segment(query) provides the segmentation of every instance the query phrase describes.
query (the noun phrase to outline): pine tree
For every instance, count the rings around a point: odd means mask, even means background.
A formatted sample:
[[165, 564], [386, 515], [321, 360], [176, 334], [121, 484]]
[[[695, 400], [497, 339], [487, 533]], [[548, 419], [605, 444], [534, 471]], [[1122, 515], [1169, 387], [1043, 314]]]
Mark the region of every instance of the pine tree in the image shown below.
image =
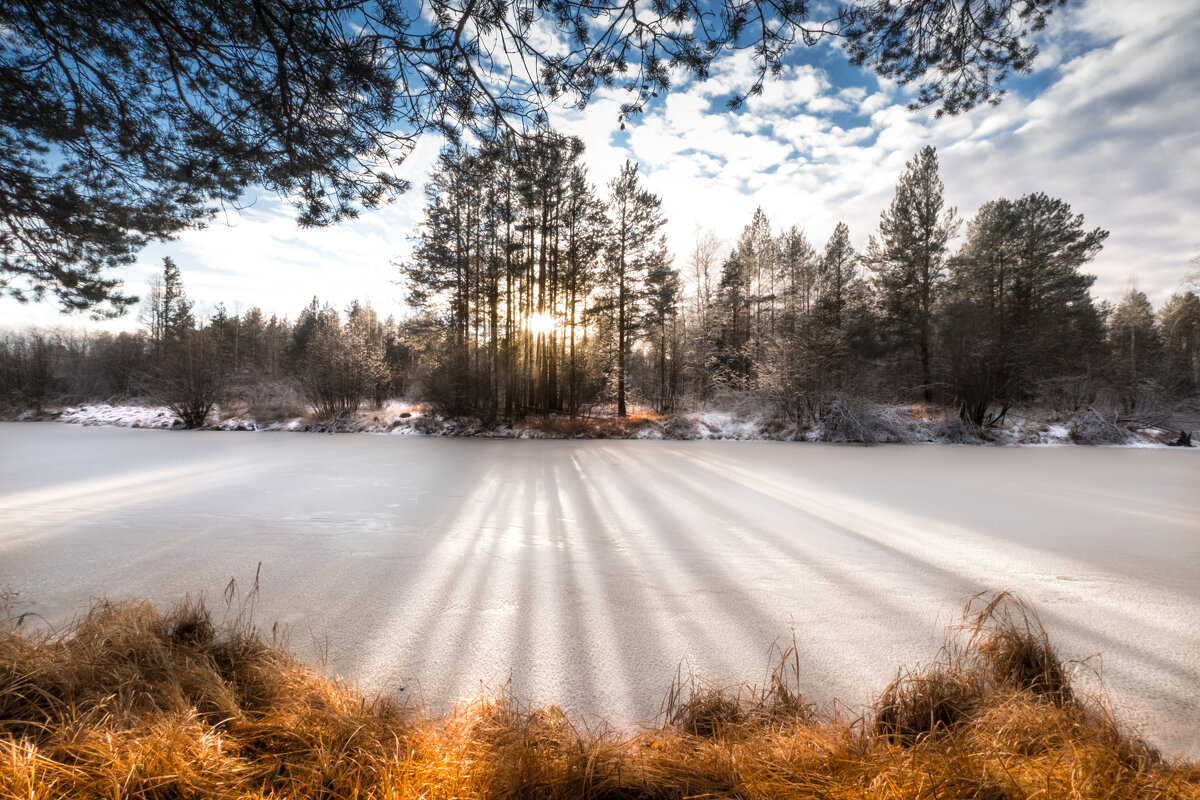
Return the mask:
[[848, 225], [839, 221], [825, 248], [823, 256], [819, 263], [816, 284], [816, 313], [823, 323], [835, 329], [842, 328], [844, 312], [850, 300], [851, 290], [857, 278], [857, 255], [851, 245]]
[[876, 280], [885, 321], [897, 347], [914, 351], [919, 364], [919, 379], [923, 397], [927, 402], [932, 400], [933, 377], [932, 360], [934, 313], [945, 278], [947, 245], [958, 225], [954, 208], [944, 209], [943, 185], [938, 175], [938, 161], [935, 149], [928, 145], [909, 162], [896, 187], [895, 196], [889, 208], [881, 216], [878, 245], [868, 252], [868, 258], [876, 272]]
[[1165, 351], [1170, 387], [1177, 396], [1190, 396], [1200, 388], [1200, 299], [1195, 292], [1189, 291], [1182, 294], [1174, 293], [1159, 312], [1159, 326]]
[[646, 298], [643, 328], [657, 353], [658, 368], [657, 409], [660, 413], [670, 410], [673, 404], [673, 391], [669, 390], [675, 381], [668, 381], [669, 336], [678, 313], [681, 296], [681, 284], [679, 272], [672, 267], [671, 258], [668, 253], [665, 238], [661, 238], [649, 262], [646, 277]]
[[223, 302], [219, 302], [209, 318], [207, 328], [213, 338], [219, 354], [225, 359], [234, 374], [238, 371], [242, 360], [242, 335], [240, 314], [235, 313], [231, 315]]
[[572, 167], [567, 184], [561, 219], [564, 264], [561, 276], [568, 339], [562, 344], [569, 349], [569, 358], [565, 366], [567, 370], [567, 406], [569, 414], [574, 417], [578, 411], [582, 390], [582, 365], [579, 351], [582, 346], [581, 328], [585, 337], [589, 308], [586, 301], [592, 293], [599, 278], [598, 262], [603, 249], [609, 225], [604, 205], [596, 196], [594, 188], [587, 178], [586, 169], [579, 163]]
[[819, 260], [815, 249], [809, 242], [803, 230], [794, 225], [779, 235], [776, 247], [781, 275], [784, 314], [793, 321], [801, 314], [807, 314], [811, 311], [816, 285]]
[[186, 333], [194, 327], [194, 320], [192, 314], [192, 302], [187, 298], [179, 268], [170, 257], [164, 257], [163, 262], [164, 266], [162, 286], [162, 319], [164, 340], [168, 343], [180, 341]]
[[632, 342], [637, 338], [639, 311], [647, 271], [657, 254], [659, 245], [658, 232], [665, 222], [660, 209], [661, 201], [656, 195], [640, 186], [637, 163], [626, 161], [619, 175], [610, 183], [609, 218], [613, 227], [607, 257], [608, 278], [616, 312], [617, 412], [619, 417], [626, 417], [627, 361]]
[[721, 274], [717, 289], [718, 307], [716, 333], [716, 340], [713, 345], [714, 361], [712, 368], [714, 383], [738, 390], [747, 388], [752, 378], [753, 362], [750, 351], [752, 303], [750, 299], [751, 281], [746, 266], [736, 250], [731, 252], [722, 264]]
[[149, 241], [172, 236], [257, 185], [296, 202], [301, 225], [325, 225], [376, 207], [409, 187], [394, 168], [426, 130], [458, 140], [466, 130], [482, 139], [499, 121], [537, 123], [564, 99], [582, 106], [595, 92], [620, 85], [628, 95], [617, 116], [626, 120], [684, 76], [706, 78], [716, 58], [731, 46], [753, 54], [754, 76], [743, 89], [758, 94], [769, 77], [780, 73], [791, 44], [824, 42], [817, 29], [843, 39], [854, 62], [921, 88], [916, 101], [954, 113], [1001, 96], [998, 84], [1011, 72], [1027, 72], [1036, 50], [1030, 39], [1061, 0], [990, 0], [981, 8], [950, 0], [857, 0], [825, 23], [816, 3], [725, 0], [709, 3], [650, 4], [654, 15], [646, 18], [628, 2], [563, 2], [409, 3], [385, 0], [126, 3], [122, 0], [41, 0], [0, 3], [0, 244], [0, 291], [25, 299], [55, 293], [67, 309], [87, 309], [108, 302], [117, 314], [131, 301], [105, 271], [130, 261]]
[[1137, 407], [1147, 381], [1153, 380], [1160, 345], [1159, 334], [1152, 306], [1146, 294], [1133, 286], [1126, 293], [1116, 307], [1109, 321], [1109, 338], [1113, 353], [1113, 368], [1125, 408], [1131, 410]]
[[605, 242], [606, 218], [582, 162], [583, 145], [579, 140], [550, 133], [524, 139], [498, 133], [475, 148], [458, 145], [444, 150], [425, 190], [428, 201], [412, 259], [402, 267], [412, 303], [428, 323], [442, 329], [426, 383], [438, 397], [430, 397], [454, 413], [479, 413], [489, 420], [499, 414], [549, 413], [562, 410], [565, 401], [573, 413], [580, 401], [579, 349], [587, 347], [588, 302], [597, 284], [599, 256]]
[[359, 386], [362, 395], [370, 400], [378, 408], [386, 398], [385, 394], [389, 380], [389, 371], [386, 359], [383, 324], [379, 320], [376, 313], [369, 303], [363, 304], [354, 301], [347, 310], [345, 323], [342, 330], [344, 349], [345, 367], [349, 373], [348, 385]]
[[762, 208], [757, 207], [750, 222], [743, 230], [735, 249], [738, 262], [743, 270], [748, 289], [746, 296], [750, 354], [754, 360], [760, 360], [764, 343], [774, 333], [777, 266], [778, 262], [776, 242], [771, 233], [770, 223]]
[[178, 343], [194, 326], [191, 301], [186, 296], [180, 270], [170, 256], [163, 258], [163, 274], [151, 279], [138, 318], [146, 327], [157, 354], [161, 357], [173, 343]]
[[949, 352], [950, 381], [965, 418], [982, 425], [988, 404], [999, 401], [1002, 412], [1013, 400], [1032, 397], [1037, 387], [1074, 376], [1089, 376], [1098, 365], [1102, 333], [1101, 319], [1088, 290], [1096, 278], [1079, 270], [1099, 252], [1108, 233], [1099, 229], [1086, 231], [1082, 215], [1074, 215], [1067, 203], [1036, 192], [1014, 201], [1001, 199], [984, 204], [968, 225], [967, 239], [961, 251], [950, 262], [949, 300], [942, 342]]

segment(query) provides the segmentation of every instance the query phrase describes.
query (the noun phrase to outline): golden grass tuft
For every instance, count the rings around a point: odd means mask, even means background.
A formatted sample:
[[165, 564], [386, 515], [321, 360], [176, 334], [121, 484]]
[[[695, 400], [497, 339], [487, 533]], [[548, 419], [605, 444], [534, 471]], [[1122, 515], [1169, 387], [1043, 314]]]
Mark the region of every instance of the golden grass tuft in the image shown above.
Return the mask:
[[902, 670], [874, 704], [874, 734], [900, 744], [912, 744], [923, 737], [951, 731], [960, 725], [973, 723], [1002, 697], [1014, 692], [1023, 699], [1023, 706], [1037, 713], [1038, 707], [1029, 701], [1033, 699], [1054, 704], [1071, 704], [1073, 697], [1068, 676], [1034, 610], [1022, 599], [1006, 591], [989, 596], [977, 595], [967, 603], [959, 629], [966, 639], [951, 640], [943, 647], [941, 660], [920, 671]]
[[581, 727], [555, 707], [526, 710], [510, 695], [483, 696], [439, 718], [400, 708], [385, 698], [370, 699], [298, 662], [276, 642], [269, 644], [242, 620], [217, 625], [202, 602], [187, 601], [164, 615], [146, 603], [99, 604], [73, 627], [54, 635], [24, 630], [15, 619], [0, 627], [0, 798], [258, 799], [579, 798], [586, 800], [681, 800], [688, 798], [896, 798], [1002, 800], [1021, 798], [1127, 798], [1200, 800], [1200, 767], [1165, 761], [1143, 742], [1125, 735], [1100, 703], [1078, 697], [1035, 615], [1025, 603], [1007, 594], [972, 600], [957, 635], [928, 668], [902, 672], [862, 717], [820, 711], [800, 693], [798, 656], [793, 646], [779, 652], [778, 667], [764, 686], [717, 689], [677, 673], [658, 726], [632, 732]]

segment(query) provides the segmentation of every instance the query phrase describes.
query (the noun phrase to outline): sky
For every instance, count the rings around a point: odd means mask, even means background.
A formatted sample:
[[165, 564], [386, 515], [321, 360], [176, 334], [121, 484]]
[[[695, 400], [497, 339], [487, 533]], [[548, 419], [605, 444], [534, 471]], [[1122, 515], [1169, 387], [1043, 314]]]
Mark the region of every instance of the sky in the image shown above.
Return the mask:
[[[1103, 251], [1085, 270], [1097, 276], [1093, 296], [1116, 301], [1134, 283], [1158, 306], [1180, 287], [1200, 246], [1200, 4], [1197, 0], [1074, 0], [1054, 14], [1039, 38], [1042, 50], [1031, 74], [1009, 81], [1003, 103], [939, 120], [929, 111], [908, 111], [909, 92], [849, 65], [832, 42], [792, 50], [784, 74], [736, 112], [725, 109], [728, 96], [753, 82], [748, 52], [726, 53], [715, 63], [710, 80], [682, 82], [621, 131], [616, 123], [621, 94], [597, 95], [584, 111], [561, 110], [550, 120], [558, 130], [584, 139], [591, 180], [603, 191], [627, 158], [638, 162], [647, 187], [660, 196], [676, 266], [684, 270], [698, 231], [711, 229], [731, 247], [757, 207], [762, 207], [776, 232], [797, 224], [820, 249], [839, 220], [849, 224], [853, 245], [864, 249], [907, 161], [926, 144], [937, 148], [946, 198], [965, 223], [985, 201], [1040, 191], [1068, 202], [1087, 224], [1111, 232]], [[369, 301], [382, 315], [406, 313], [397, 265], [408, 256], [423, 207], [422, 188], [442, 142], [429, 136], [421, 140], [400, 170], [414, 188], [389, 206], [331, 228], [300, 230], [291, 207], [272, 195], [259, 196], [244, 209], [223, 211], [207, 227], [146, 248], [135, 263], [116, 272], [132, 293], [141, 293], [168, 254], [180, 265], [187, 293], [206, 314], [222, 303], [231, 311], [254, 307], [293, 318], [313, 296], [343, 308], [352, 300]], [[137, 328], [136, 312], [100, 324], [83, 315], [62, 316], [52, 302], [22, 305], [0, 298], [0, 326], [65, 325], [109, 330]]]

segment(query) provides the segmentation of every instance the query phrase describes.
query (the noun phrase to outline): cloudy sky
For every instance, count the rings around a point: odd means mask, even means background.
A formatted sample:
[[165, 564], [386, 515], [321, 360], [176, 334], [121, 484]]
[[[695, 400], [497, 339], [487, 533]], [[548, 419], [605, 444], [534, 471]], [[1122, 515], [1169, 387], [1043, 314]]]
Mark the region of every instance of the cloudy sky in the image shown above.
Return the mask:
[[[1089, 269], [1099, 277], [1092, 293], [1099, 298], [1117, 299], [1134, 280], [1158, 305], [1179, 287], [1200, 244], [1200, 3], [1195, 0], [1074, 0], [1051, 19], [1033, 75], [1012, 81], [1003, 104], [940, 120], [907, 110], [907, 93], [851, 66], [830, 43], [794, 50], [785, 74], [737, 112], [726, 111], [725, 99], [752, 81], [748, 55], [734, 52], [719, 59], [709, 81], [682, 83], [623, 132], [616, 127], [618, 96], [597, 98], [584, 112], [563, 113], [553, 121], [559, 129], [585, 140], [591, 179], [603, 187], [627, 158], [640, 162], [648, 187], [662, 197], [677, 266], [684, 267], [698, 229], [712, 229], [730, 245], [761, 205], [776, 230], [796, 224], [820, 247], [841, 219], [849, 224], [855, 246], [862, 248], [875, 229], [906, 161], [928, 143], [938, 148], [947, 198], [965, 220], [989, 199], [1041, 191], [1064, 200], [1092, 226], [1111, 231], [1104, 250]], [[221, 215], [207, 228], [146, 249], [137, 263], [119, 273], [131, 291], [140, 292], [168, 254], [180, 265], [188, 292], [201, 309], [258, 307], [293, 317], [314, 294], [341, 307], [353, 299], [368, 300], [384, 314], [405, 311], [395, 263], [410, 251], [410, 237], [422, 213], [420, 188], [441, 143], [426, 138], [403, 166], [415, 189], [387, 208], [338, 227], [312, 231], [297, 230], [291, 208], [272, 197], [260, 197], [247, 209]], [[0, 324], [61, 323], [110, 328], [136, 327], [135, 314], [99, 325], [81, 317], [61, 317], [51, 304], [21, 306], [0, 299]]]

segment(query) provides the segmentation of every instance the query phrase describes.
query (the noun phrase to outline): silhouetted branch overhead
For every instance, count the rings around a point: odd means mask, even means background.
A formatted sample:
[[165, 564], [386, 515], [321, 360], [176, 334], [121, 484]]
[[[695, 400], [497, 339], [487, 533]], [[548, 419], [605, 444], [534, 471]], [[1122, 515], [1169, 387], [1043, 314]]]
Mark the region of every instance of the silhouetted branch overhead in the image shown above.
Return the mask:
[[869, 0], [849, 5], [844, 11], [846, 50], [853, 64], [870, 66], [881, 76], [897, 80], [902, 85], [918, 83], [918, 96], [909, 107], [914, 109], [935, 105], [937, 116], [965, 111], [982, 102], [997, 104], [1005, 92], [998, 87], [1010, 73], [1028, 73], [1039, 49], [1030, 40], [1031, 34], [1042, 30], [1050, 13], [1067, 0], [921, 0], [917, 2], [898, 2], [894, 0]]

